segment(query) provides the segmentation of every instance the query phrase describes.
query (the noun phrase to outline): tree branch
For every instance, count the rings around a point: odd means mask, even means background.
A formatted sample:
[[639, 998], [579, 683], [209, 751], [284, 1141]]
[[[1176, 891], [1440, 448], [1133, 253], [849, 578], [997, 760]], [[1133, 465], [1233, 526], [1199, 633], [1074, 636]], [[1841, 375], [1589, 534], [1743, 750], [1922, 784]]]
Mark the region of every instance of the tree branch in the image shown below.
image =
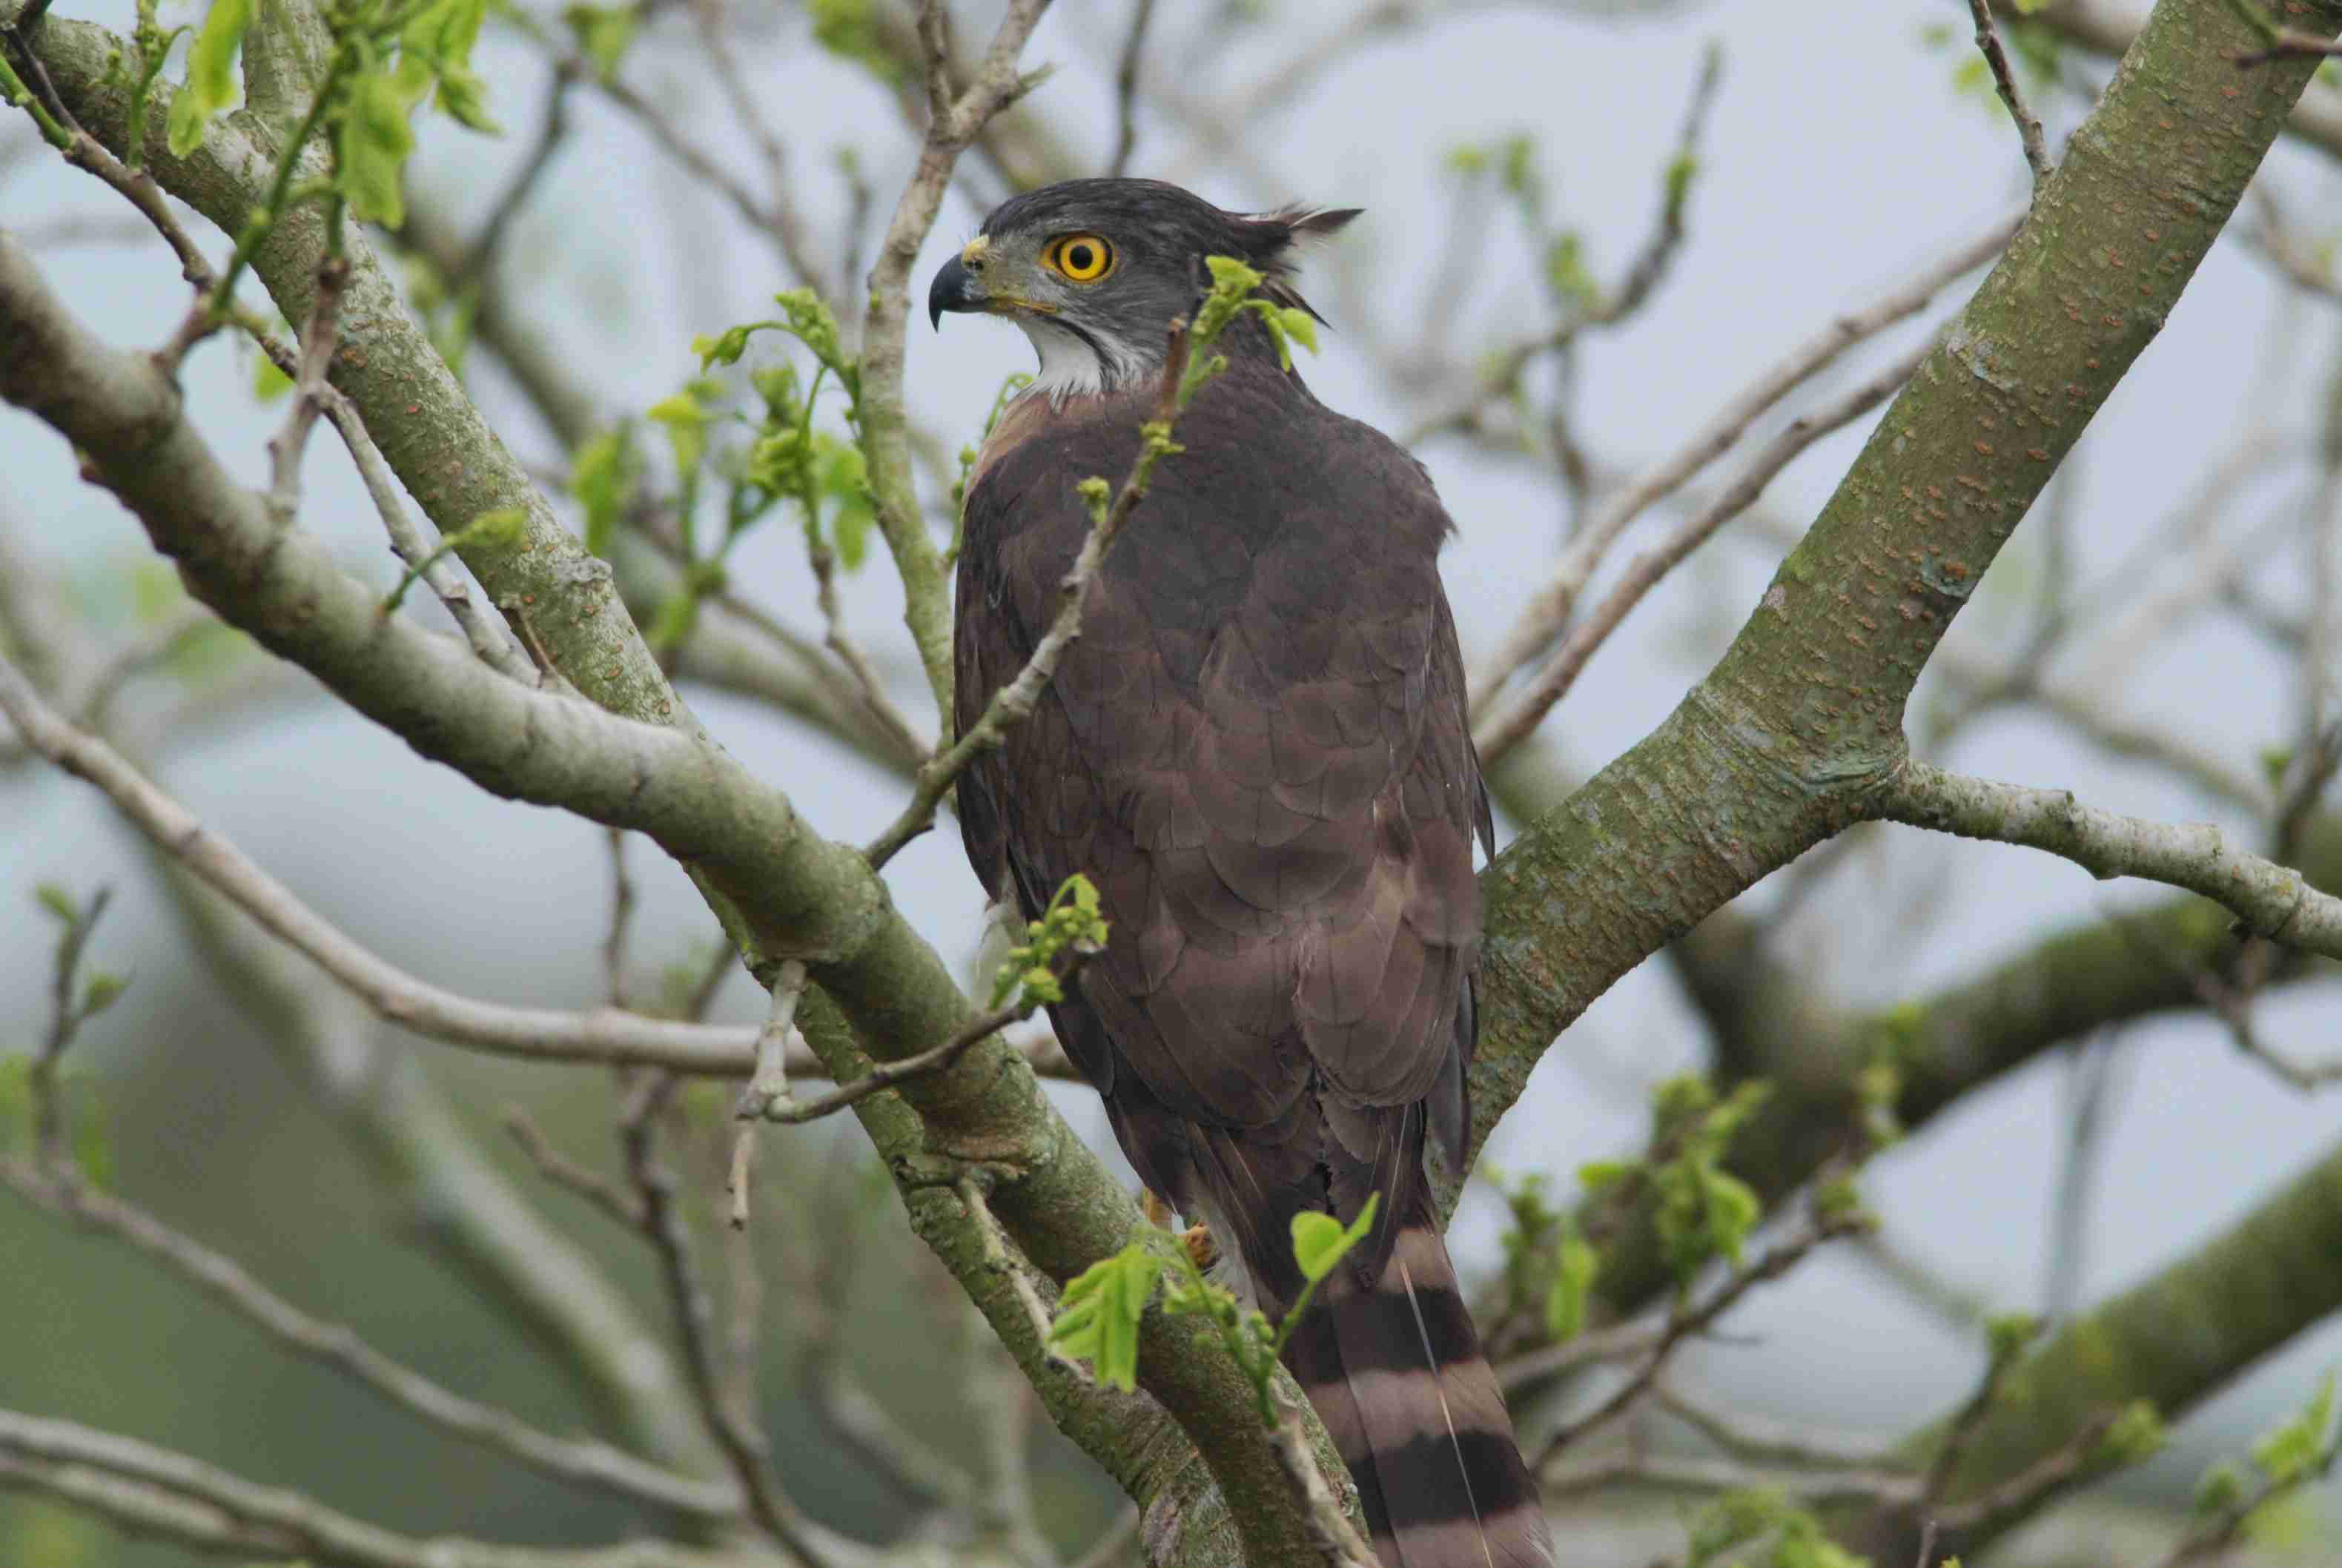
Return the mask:
[[1997, 92], [2019, 130], [2024, 154], [2037, 189], [2053, 170], [2041, 122], [2027, 107], [2017, 86], [2010, 63], [1994, 23], [1989, 0], [1967, 0], [1975, 25], [1975, 41], [1988, 67]]
[[947, 52], [942, 41], [943, 0], [924, 0], [919, 30], [930, 116], [917, 164], [897, 203], [868, 281], [868, 304], [861, 336], [863, 435], [875, 513], [904, 582], [906, 622], [941, 714], [953, 713], [948, 589], [913, 484], [904, 381], [909, 273], [934, 222], [957, 158], [991, 120], [1036, 83], [1018, 74], [1017, 59], [1049, 0], [1010, 0], [990, 46], [967, 89], [954, 98], [949, 88]]
[[1875, 800], [1879, 817], [1967, 837], [2027, 845], [2072, 860], [2099, 877], [2140, 876], [2193, 891], [2229, 908], [2253, 934], [2328, 957], [2342, 958], [2342, 898], [2317, 892], [2297, 870], [2237, 850], [2224, 832], [2210, 824], [2163, 824], [2124, 816], [2078, 804], [2070, 792], [2043, 790], [1964, 777], [1914, 761]]
[[443, 1430], [511, 1456], [542, 1473], [664, 1509], [715, 1519], [737, 1517], [742, 1500], [735, 1488], [672, 1473], [596, 1441], [559, 1438], [533, 1427], [511, 1413], [463, 1397], [395, 1361], [366, 1343], [349, 1325], [315, 1319], [276, 1294], [232, 1259], [52, 1164], [45, 1172], [0, 1158], [0, 1185], [84, 1228], [108, 1235], [160, 1263], [229, 1308], [290, 1353], [334, 1368], [391, 1403]]
[[177, 1452], [67, 1422], [0, 1410], [0, 1487], [57, 1497], [143, 1533], [161, 1536], [206, 1552], [273, 1560], [299, 1557], [335, 1568], [746, 1568], [741, 1556], [649, 1541], [600, 1549], [524, 1548], [452, 1537], [424, 1539], [403, 1536], [337, 1512], [302, 1493], [255, 1483]]

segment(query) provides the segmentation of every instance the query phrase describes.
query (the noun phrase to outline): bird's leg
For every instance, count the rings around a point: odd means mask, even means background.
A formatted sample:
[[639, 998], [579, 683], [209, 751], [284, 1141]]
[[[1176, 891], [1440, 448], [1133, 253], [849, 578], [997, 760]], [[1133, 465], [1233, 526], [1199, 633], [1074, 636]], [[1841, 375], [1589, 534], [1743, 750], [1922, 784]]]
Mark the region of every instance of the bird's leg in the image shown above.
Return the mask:
[[[1199, 1271], [1208, 1272], [1219, 1257], [1218, 1248], [1206, 1224], [1199, 1222], [1180, 1232], [1180, 1241]], [[1148, 1223], [1159, 1228], [1172, 1229], [1174, 1214], [1168, 1204], [1150, 1188], [1142, 1186], [1140, 1196], [1142, 1211]]]

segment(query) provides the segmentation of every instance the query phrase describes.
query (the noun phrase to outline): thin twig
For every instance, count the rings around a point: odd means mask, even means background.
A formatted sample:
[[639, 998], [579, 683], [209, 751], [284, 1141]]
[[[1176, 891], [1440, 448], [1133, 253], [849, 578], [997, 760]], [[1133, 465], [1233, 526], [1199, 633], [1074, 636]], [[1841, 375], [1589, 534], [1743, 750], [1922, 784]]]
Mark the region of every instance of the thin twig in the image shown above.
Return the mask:
[[1937, 1516], [1943, 1528], [1957, 1534], [1992, 1530], [1996, 1524], [2023, 1517], [2034, 1511], [2043, 1498], [2069, 1483], [2100, 1459], [2104, 1442], [2122, 1413], [2117, 1408], [2096, 1412], [2061, 1444], [2019, 1472], [1969, 1500], [1940, 1508]]
[[348, 1325], [315, 1317], [289, 1303], [233, 1260], [145, 1212], [68, 1173], [37, 1173], [16, 1162], [0, 1160], [0, 1184], [89, 1230], [105, 1234], [154, 1260], [223, 1304], [295, 1354], [333, 1368], [436, 1428], [513, 1457], [542, 1473], [628, 1499], [705, 1518], [737, 1517], [742, 1504], [737, 1489], [675, 1473], [595, 1440], [562, 1438], [535, 1428], [509, 1412], [469, 1399], [430, 1380], [374, 1348]]
[[952, 664], [948, 587], [914, 484], [905, 381], [910, 273], [932, 226], [960, 155], [996, 116], [1036, 85], [1040, 75], [1020, 75], [1016, 62], [1049, 0], [1010, 0], [982, 62], [966, 89], [955, 95], [950, 77], [946, 16], [939, 0], [926, 0], [919, 14], [916, 40], [929, 115], [918, 159], [901, 193], [868, 278], [861, 335], [863, 432], [873, 508], [905, 585], [905, 619], [940, 714], [951, 714]]
[[981, 717], [954, 743], [919, 769], [912, 798], [898, 817], [864, 853], [874, 868], [883, 867], [900, 849], [931, 826], [939, 803], [980, 751], [1000, 745], [1008, 730], [1029, 716], [1066, 648], [1079, 636], [1083, 598], [1119, 532], [1147, 493], [1156, 458], [1169, 446], [1167, 438], [1179, 413], [1178, 398], [1191, 351], [1186, 320], [1178, 317], [1171, 323], [1164, 368], [1149, 423], [1166, 433], [1163, 445], [1145, 444], [1109, 506], [1096, 517], [1070, 569], [1061, 580], [1056, 614], [1022, 670], [993, 695]]
[[645, 1224], [645, 1209], [639, 1199], [610, 1179], [584, 1166], [559, 1151], [523, 1108], [512, 1104], [504, 1113], [503, 1124], [545, 1179], [577, 1195], [626, 1230], [638, 1232]]
[[1566, 1448], [1629, 1410], [1654, 1388], [1671, 1354], [1686, 1339], [1706, 1332], [1752, 1289], [1788, 1273], [1817, 1247], [1836, 1238], [1862, 1232], [1869, 1223], [1867, 1215], [1857, 1213], [1816, 1216], [1795, 1236], [1776, 1245], [1751, 1263], [1736, 1267], [1709, 1296], [1695, 1306], [1680, 1304], [1671, 1309], [1639, 1367], [1591, 1413], [1555, 1429], [1540, 1451], [1531, 1471], [1542, 1474]]
[[446, 281], [452, 290], [475, 285], [495, 261], [511, 225], [528, 202], [568, 133], [567, 105], [570, 93], [578, 79], [576, 61], [564, 58], [555, 62], [535, 140], [522, 165], [504, 188], [477, 236], [464, 255], [460, 272]]
[[1651, 1399], [1660, 1408], [1686, 1423], [1739, 1460], [1769, 1463], [1817, 1470], [1885, 1470], [1896, 1463], [1892, 1454], [1876, 1443], [1849, 1436], [1833, 1440], [1806, 1423], [1782, 1423], [1751, 1413], [1726, 1409], [1690, 1393], [1675, 1377], [1663, 1377], [1655, 1383]]
[[1724, 524], [1753, 504], [1774, 477], [1807, 447], [1882, 404], [1906, 384], [1935, 345], [1926, 342], [1822, 408], [1793, 420], [1730, 485], [1697, 514], [1678, 525], [1661, 544], [1637, 556], [1598, 607], [1571, 628], [1557, 648], [1506, 708], [1491, 714], [1476, 731], [1475, 744], [1484, 765], [1492, 764], [1535, 728], [1567, 692], [1592, 655], [1655, 585]]
[[772, 992], [772, 1006], [756, 1040], [755, 1070], [736, 1107], [736, 1125], [729, 1172], [730, 1223], [735, 1229], [745, 1229], [749, 1221], [749, 1196], [758, 1120], [776, 1104], [789, 1101], [786, 1052], [794, 1028], [794, 1020], [807, 981], [804, 961], [791, 957], [781, 964]]
[[309, 957], [387, 1021], [441, 1039], [526, 1058], [659, 1064], [700, 1074], [739, 1075], [753, 1065], [754, 1034], [744, 1028], [692, 1024], [602, 1009], [584, 1014], [509, 1007], [457, 995], [405, 973], [332, 925], [227, 840], [212, 832], [145, 778], [105, 743], [71, 725], [42, 702], [13, 665], [0, 658], [0, 706], [29, 745], [54, 763], [98, 786], [154, 844], [277, 937]]
[[412, 1538], [336, 1511], [301, 1492], [257, 1483], [174, 1450], [65, 1421], [0, 1409], [0, 1487], [55, 1497], [136, 1533], [193, 1545], [209, 1553], [274, 1562], [295, 1556], [343, 1568], [734, 1568], [737, 1552], [706, 1552], [660, 1541], [569, 1551], [518, 1547], [455, 1537]]
[[[796, 1125], [828, 1116], [906, 1081], [948, 1069], [963, 1054], [1009, 1024], [1025, 1020], [1043, 1005], [1038, 999], [1021, 997], [977, 1014], [943, 1043], [920, 1053], [877, 1065], [868, 1073], [826, 1094], [801, 1102], [786, 1094], [758, 1098], [753, 1089], [744, 1094], [738, 1115]], [[1076, 952], [1067, 974], [1086, 956]]]
[[102, 885], [65, 920], [52, 960], [49, 1023], [28, 1069], [27, 1083], [37, 1159], [45, 1168], [61, 1173], [70, 1171], [64, 1101], [57, 1078], [64, 1057], [95, 1005], [75, 996], [80, 964], [95, 928], [111, 901], [112, 888]]
[[[738, 126], [756, 145], [765, 166], [769, 194], [766, 206], [766, 224], [792, 269], [805, 285], [822, 291], [825, 280], [816, 259], [817, 249], [812, 231], [795, 204], [786, 149], [742, 75], [736, 43], [725, 35], [723, 0], [694, 0], [693, 15], [705, 56]], [[840, 302], [851, 296], [849, 293], [834, 296]]]
[[2000, 219], [1975, 239], [1933, 263], [1918, 276], [1860, 310], [1840, 316], [1738, 393], [1688, 443], [1626, 484], [1577, 535], [1544, 585], [1536, 593], [1492, 654], [1475, 672], [1470, 683], [1475, 717], [1485, 716], [1510, 676], [1567, 625], [1576, 600], [1616, 538], [1645, 510], [1668, 495], [1736, 442], [1756, 420], [1799, 385], [1854, 345], [1919, 311], [1945, 286], [2000, 254], [2022, 220], [2021, 213]]
[[[1412, 448], [1447, 431], [1471, 429], [1486, 404], [1512, 394], [1532, 364], [1544, 357], [1566, 351], [1586, 332], [1619, 325], [1637, 315], [1665, 278], [1686, 237], [1685, 207], [1705, 125], [1721, 82], [1722, 51], [1713, 41], [1706, 46], [1672, 156], [1662, 178], [1662, 196], [1657, 220], [1618, 285], [1590, 304], [1571, 311], [1557, 325], [1512, 345], [1478, 375], [1472, 392], [1449, 410], [1420, 421], [1401, 437], [1400, 444]], [[1443, 279], [1437, 309], [1451, 310], [1463, 293], [1457, 279]], [[1471, 246], [1458, 244], [1446, 253], [1459, 273], [1471, 265]], [[1458, 235], [1470, 233], [1469, 225], [1458, 225]]]
[[602, 947], [606, 998], [610, 1006], [624, 1011], [629, 1006], [626, 977], [628, 934], [638, 898], [626, 862], [626, 830], [606, 826], [605, 835], [612, 887], [611, 914]]
[[2026, 157], [2037, 191], [2053, 171], [2041, 121], [2031, 114], [2024, 102], [1993, 18], [1989, 0], [1967, 0], [1976, 26], [1975, 40], [1988, 66], [1997, 92], [2017, 126]]
[[656, 1255], [686, 1371], [704, 1424], [746, 1493], [749, 1513], [767, 1533], [816, 1568], [826, 1560], [809, 1540], [795, 1504], [784, 1495], [771, 1467], [769, 1443], [752, 1417], [728, 1398], [716, 1352], [713, 1308], [694, 1259], [689, 1233], [676, 1200], [676, 1178], [656, 1158], [656, 1126], [675, 1078], [652, 1069], [630, 1097], [619, 1128], [629, 1183], [641, 1206], [640, 1229]]
[[1917, 1489], [1912, 1476], [1886, 1470], [1834, 1469], [1771, 1471], [1734, 1461], [1642, 1453], [1630, 1446], [1590, 1463], [1556, 1471], [1541, 1478], [1538, 1490], [1548, 1503], [1560, 1498], [1594, 1493], [1623, 1482], [1698, 1491], [1771, 1490], [1814, 1504], [1854, 1501], [1907, 1507]]
[[1117, 134], [1116, 145], [1106, 171], [1112, 177], [1126, 176], [1136, 140], [1135, 111], [1138, 96], [1138, 80], [1146, 35], [1153, 18], [1156, 0], [1134, 0], [1130, 20], [1118, 61], [1116, 77]]

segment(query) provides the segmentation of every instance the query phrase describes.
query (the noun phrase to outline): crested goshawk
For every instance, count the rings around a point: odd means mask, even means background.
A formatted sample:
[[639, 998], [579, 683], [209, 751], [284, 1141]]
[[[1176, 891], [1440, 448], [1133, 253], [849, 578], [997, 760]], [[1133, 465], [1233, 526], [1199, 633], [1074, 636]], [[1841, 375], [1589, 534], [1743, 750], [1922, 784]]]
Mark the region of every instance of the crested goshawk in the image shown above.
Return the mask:
[[[1472, 844], [1491, 841], [1489, 809], [1469, 734], [1461, 656], [1435, 558], [1452, 525], [1421, 465], [1381, 433], [1322, 405], [1248, 312], [1215, 345], [1230, 362], [1178, 420], [1178, 443], [1085, 593], [1079, 630], [1033, 714], [966, 768], [956, 786], [966, 851], [987, 890], [1031, 919], [1076, 872], [1098, 887], [1111, 938], [1051, 1014], [1066, 1052], [1101, 1093], [1121, 1146], [1147, 1186], [1234, 1250], [1256, 1301], [1275, 1317], [1301, 1290], [1289, 1223], [1304, 1209], [1349, 1221], [1378, 1193], [1380, 1223], [1333, 1276], [1289, 1343], [1286, 1359], [1350, 1465], [1379, 1554], [1394, 1568], [1546, 1563], [1546, 1526], [1443, 1244], [1423, 1163], [1428, 1139], [1462, 1159], [1480, 917]], [[1056, 185], [1006, 201], [933, 283], [929, 309], [1006, 315], [1038, 350], [1038, 378], [1003, 412], [977, 456], [966, 495], [956, 589], [956, 719], [964, 732], [1034, 653], [1091, 522], [1077, 484], [1129, 472], [1165, 367], [1169, 323], [1196, 308], [1213, 255], [1246, 261], [1278, 305], [1306, 309], [1292, 284], [1296, 242], [1339, 230], [1352, 210], [1235, 215], [1160, 182], [1098, 178]]]

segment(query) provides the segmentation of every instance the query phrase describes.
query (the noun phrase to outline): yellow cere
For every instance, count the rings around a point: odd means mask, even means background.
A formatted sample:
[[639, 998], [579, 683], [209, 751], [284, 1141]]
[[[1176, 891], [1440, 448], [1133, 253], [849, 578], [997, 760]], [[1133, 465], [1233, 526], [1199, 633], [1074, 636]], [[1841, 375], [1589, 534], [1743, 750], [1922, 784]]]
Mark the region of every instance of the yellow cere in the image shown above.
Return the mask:
[[990, 243], [988, 237], [981, 235], [970, 240], [964, 247], [960, 258], [963, 265], [972, 267], [978, 265], [985, 258], [988, 251]]
[[1080, 233], [1056, 237], [1046, 244], [1041, 256], [1044, 265], [1071, 282], [1094, 284], [1112, 271], [1116, 259], [1113, 248], [1103, 237], [1093, 234]]

